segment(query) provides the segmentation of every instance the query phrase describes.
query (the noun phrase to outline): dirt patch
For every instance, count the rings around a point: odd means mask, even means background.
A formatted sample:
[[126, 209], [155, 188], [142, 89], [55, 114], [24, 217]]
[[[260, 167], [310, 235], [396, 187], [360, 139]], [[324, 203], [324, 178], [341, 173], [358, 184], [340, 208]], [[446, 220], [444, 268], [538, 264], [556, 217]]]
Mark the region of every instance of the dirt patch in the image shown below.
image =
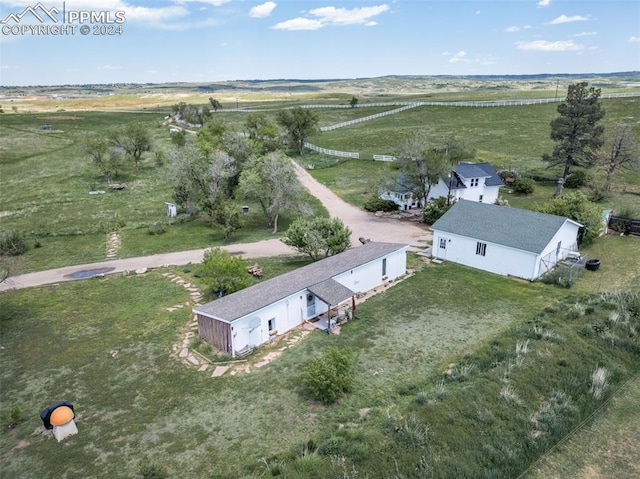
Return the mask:
[[62, 120], [80, 120], [84, 119], [82, 117], [63, 115], [54, 115], [52, 116], [38, 117], [38, 119], [43, 120], [51, 121]]
[[13, 450], [20, 450], [25, 448], [29, 446], [31, 444], [26, 440], [19, 440], [14, 447]]

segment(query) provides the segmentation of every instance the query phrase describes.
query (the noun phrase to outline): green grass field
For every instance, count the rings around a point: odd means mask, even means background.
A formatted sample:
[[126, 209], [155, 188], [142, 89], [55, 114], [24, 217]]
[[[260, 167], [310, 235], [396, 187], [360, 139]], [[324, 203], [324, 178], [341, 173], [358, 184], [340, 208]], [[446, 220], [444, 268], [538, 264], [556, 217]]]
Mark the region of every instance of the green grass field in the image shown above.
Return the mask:
[[[315, 332], [266, 367], [244, 374], [214, 379], [182, 364], [171, 353], [173, 344], [181, 340], [192, 317], [187, 308], [169, 313], [163, 308], [190, 300], [187, 292], [154, 271], [142, 276], [115, 276], [0, 294], [0, 410], [18, 406], [25, 412], [16, 428], [0, 432], [0, 477], [7, 478], [141, 477], [144, 463], [164, 468], [169, 477], [259, 478], [448, 477], [514, 477], [598, 404], [588, 400], [588, 376], [598, 364], [612, 370], [612, 390], [640, 370], [635, 334], [623, 339], [609, 317], [613, 302], [602, 298], [612, 291], [640, 290], [640, 273], [635, 262], [640, 246], [636, 238], [610, 236], [599, 239], [583, 252], [602, 261], [598, 272], [585, 271], [570, 290], [495, 276], [451, 264], [425, 265], [416, 256], [409, 259], [417, 274], [365, 302], [359, 309], [360, 319], [344, 326], [339, 337]], [[17, 229], [41, 245], [25, 254], [20, 268], [25, 272], [106, 258], [106, 234], [117, 222], [122, 241], [119, 258], [222, 244], [221, 234], [204, 220], [171, 223], [163, 236], [147, 235], [148, 225], [164, 220], [164, 201], [170, 201], [172, 184], [165, 165], [157, 165], [150, 156], [139, 173], [126, 172], [126, 190], [89, 196], [89, 188], [104, 186], [82, 151], [83, 136], [130, 120], [145, 122], [162, 148], [170, 151], [168, 127], [158, 127], [166, 112], [135, 102], [135, 95], [123, 94], [114, 99], [130, 108], [147, 108], [147, 114], [89, 111], [0, 115], [0, 215], [3, 230]], [[390, 153], [403, 136], [425, 130], [434, 140], [455, 133], [477, 150], [478, 158], [502, 167], [548, 173], [538, 158], [551, 148], [549, 121], [555, 117], [555, 105], [485, 109], [426, 107], [320, 135], [311, 141], [325, 147], [364, 153]], [[631, 450], [599, 462], [592, 458], [606, 447], [618, 449], [635, 439], [636, 382], [629, 393], [613, 400], [606, 412], [549, 458], [532, 477], [624, 477], [638, 458]], [[330, 345], [354, 349], [360, 354], [354, 391], [331, 407], [310, 400], [300, 383], [300, 365]], [[313, 167], [312, 174], [352, 204], [361, 205], [394, 170], [392, 165], [365, 160], [337, 161], [310, 152], [298, 160]], [[523, 89], [480, 88], [462, 93], [445, 80], [428, 93], [369, 94], [368, 101], [402, 98], [445, 100], [550, 97], [549, 82]], [[39, 410], [62, 398], [76, 403], [80, 433], [60, 444], [40, 432]], [[347, 103], [352, 94], [321, 91], [242, 100], [271, 108], [313, 101]], [[603, 207], [637, 206], [640, 175], [626, 175]], [[639, 99], [605, 100], [607, 126], [636, 119]], [[238, 231], [233, 241], [253, 241], [271, 236], [251, 204], [248, 228]], [[324, 126], [381, 110], [367, 109], [317, 110]], [[506, 195], [512, 206], [526, 208], [551, 197], [553, 186], [538, 186], [533, 196]], [[306, 260], [260, 259], [267, 278], [299, 266]], [[563, 406], [565, 415], [549, 415], [538, 426], [543, 439], [520, 443], [532, 430], [531, 418]], [[243, 123], [243, 113], [222, 112], [218, 117], [237, 129]], [[530, 349], [519, 366], [515, 345], [527, 341]], [[559, 390], [573, 395], [570, 400], [544, 401]], [[251, 364], [282, 345], [277, 344], [248, 359]], [[197, 283], [187, 268], [173, 270]], [[400, 88], [398, 80], [390, 77], [383, 83]], [[327, 214], [316, 201], [314, 210]]]
[[[474, 407], [489, 421], [483, 396], [494, 388], [477, 384], [486, 373], [468, 381], [447, 383], [449, 397], [420, 407], [422, 399], [438, 393], [439, 376], [453, 364], [465, 365], [472, 358], [481, 365], [487, 348], [501, 348], [522, 335], [522, 327], [546, 307], [559, 312], [558, 304], [576, 302], [579, 294], [543, 284], [513, 280], [450, 264], [425, 266], [415, 257], [410, 262], [417, 274], [365, 302], [359, 309], [359, 320], [348, 323], [337, 337], [315, 332], [266, 367], [244, 374], [214, 379], [171, 358], [172, 344], [179, 341], [191, 316], [187, 308], [169, 313], [163, 308], [189, 300], [187, 292], [156, 272], [141, 276], [115, 276], [0, 294], [2, 409], [18, 404], [26, 414], [16, 429], [0, 434], [1, 475], [8, 478], [85, 477], [133, 477], [147, 461], [165, 469], [173, 477], [276, 477], [259, 465], [263, 456], [271, 472], [279, 463], [288, 477], [335, 477], [336, 470], [323, 453], [334, 442], [351, 441], [337, 450], [357, 469], [371, 477], [389, 477], [397, 460], [404, 474], [418, 458], [412, 445], [406, 454], [390, 443], [394, 436], [385, 432], [387, 412], [406, 417], [428, 413], [435, 451], [442, 449], [467, 423], [453, 420], [446, 411], [462, 407], [471, 387], [474, 392]], [[334, 406], [322, 406], [309, 399], [299, 383], [300, 364], [330, 345], [355, 349], [359, 356], [355, 390]], [[62, 399], [70, 400], [77, 406], [79, 434], [60, 443], [39, 433], [39, 411], [49, 403]], [[613, 269], [624, 268], [630, 250], [637, 246], [632, 238], [606, 238], [617, 244], [603, 247], [602, 262]], [[541, 341], [530, 360], [553, 352], [552, 362], [572, 357], [573, 349]], [[640, 369], [638, 358], [601, 356], [598, 362], [615, 366], [619, 378], [627, 376], [629, 368]], [[305, 263], [281, 260], [259, 260], [269, 277]], [[623, 288], [638, 284], [640, 273], [631, 271], [615, 286]], [[585, 273], [578, 281], [584, 292], [600, 290]], [[553, 327], [554, 313], [547, 313], [548, 319], [540, 323], [562, 335], [560, 323]], [[433, 461], [434, 470], [449, 471], [448, 461]], [[264, 348], [251, 361], [257, 361], [263, 353], [279, 349], [281, 344]], [[509, 407], [492, 416], [508, 417]], [[595, 273], [611, 276], [610, 269]]]

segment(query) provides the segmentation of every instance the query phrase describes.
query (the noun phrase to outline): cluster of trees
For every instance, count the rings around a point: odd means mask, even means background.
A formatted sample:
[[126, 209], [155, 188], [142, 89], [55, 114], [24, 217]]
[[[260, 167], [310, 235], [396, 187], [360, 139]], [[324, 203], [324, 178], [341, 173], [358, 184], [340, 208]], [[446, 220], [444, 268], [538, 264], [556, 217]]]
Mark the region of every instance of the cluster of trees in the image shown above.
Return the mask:
[[109, 130], [106, 135], [93, 135], [88, 137], [85, 142], [85, 151], [108, 183], [132, 162], [138, 172], [144, 154], [153, 150], [153, 140], [149, 131], [143, 124], [134, 122]]
[[284, 212], [308, 213], [309, 209], [305, 201], [303, 188], [297, 178], [293, 164], [282, 150], [283, 140], [279, 127], [285, 123], [289, 138], [297, 147], [300, 141], [304, 142], [317, 123], [317, 117], [307, 114], [308, 110], [297, 108], [282, 111], [275, 121], [263, 113], [249, 113], [244, 123], [244, 135], [240, 135], [215, 118], [208, 119], [198, 131], [193, 142], [180, 143], [172, 155], [171, 173], [176, 182], [173, 196], [176, 203], [190, 214], [203, 212], [209, 215], [214, 222], [222, 226], [226, 240], [243, 224], [238, 200], [250, 201], [258, 204], [264, 216], [266, 226], [277, 232], [279, 216]]
[[591, 86], [586, 82], [569, 85], [566, 100], [557, 107], [559, 116], [551, 122], [551, 138], [556, 144], [551, 154], [545, 153], [542, 159], [551, 166], [563, 166], [562, 180], [555, 196], [560, 196], [562, 192], [562, 184], [566, 182], [575, 167], [595, 168], [604, 172], [604, 180], [593, 185], [596, 190], [610, 191], [614, 177], [623, 170], [640, 170], [640, 155], [638, 145], [633, 136], [630, 124], [617, 124], [612, 131], [606, 132], [604, 126], [599, 123], [605, 117], [605, 111], [600, 101], [601, 90]]
[[172, 106], [172, 115], [178, 119], [193, 125], [203, 125], [211, 116], [210, 105], [200, 105], [188, 104], [185, 102], [180, 102]]

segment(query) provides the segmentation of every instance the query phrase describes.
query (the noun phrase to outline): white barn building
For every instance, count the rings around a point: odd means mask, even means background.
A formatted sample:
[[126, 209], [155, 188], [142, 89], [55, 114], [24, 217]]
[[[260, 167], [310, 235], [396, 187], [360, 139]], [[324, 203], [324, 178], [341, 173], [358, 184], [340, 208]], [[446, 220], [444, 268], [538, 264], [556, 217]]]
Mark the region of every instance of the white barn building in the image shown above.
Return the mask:
[[406, 274], [406, 252], [409, 245], [388, 243], [369, 242], [363, 245], [324, 259], [192, 309], [197, 316], [199, 335], [212, 345], [234, 357], [265, 343], [274, 336], [283, 334], [306, 321], [327, 313], [338, 306], [349, 302], [353, 304], [358, 293], [363, 293]]
[[577, 238], [579, 229], [582, 225], [568, 218], [531, 211], [464, 200], [460, 200], [438, 220], [432, 226], [433, 236], [432, 256], [441, 260], [450, 261], [502, 275], [508, 275], [533, 280], [550, 270], [560, 261], [575, 254], [577, 250]]

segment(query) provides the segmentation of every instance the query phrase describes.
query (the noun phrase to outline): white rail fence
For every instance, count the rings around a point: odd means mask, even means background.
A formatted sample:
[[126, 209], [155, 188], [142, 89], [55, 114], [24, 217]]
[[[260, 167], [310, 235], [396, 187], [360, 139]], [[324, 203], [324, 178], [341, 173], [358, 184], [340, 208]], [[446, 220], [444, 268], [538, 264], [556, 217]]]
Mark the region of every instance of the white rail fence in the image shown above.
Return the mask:
[[353, 125], [359, 123], [376, 119], [382, 117], [390, 115], [399, 113], [406, 110], [420, 106], [418, 103], [412, 103], [407, 105], [400, 108], [379, 113], [336, 124], [320, 128], [321, 131], [330, 131], [335, 129]]
[[377, 161], [381, 161], [390, 162], [396, 161], [396, 157], [394, 156], [388, 155], [384, 155], [374, 154], [373, 156], [373, 160]]
[[317, 152], [331, 156], [343, 157], [359, 159], [360, 157], [359, 153], [355, 152], [347, 152], [335, 150], [326, 149], [310, 143], [305, 141], [304, 146], [307, 148]]

